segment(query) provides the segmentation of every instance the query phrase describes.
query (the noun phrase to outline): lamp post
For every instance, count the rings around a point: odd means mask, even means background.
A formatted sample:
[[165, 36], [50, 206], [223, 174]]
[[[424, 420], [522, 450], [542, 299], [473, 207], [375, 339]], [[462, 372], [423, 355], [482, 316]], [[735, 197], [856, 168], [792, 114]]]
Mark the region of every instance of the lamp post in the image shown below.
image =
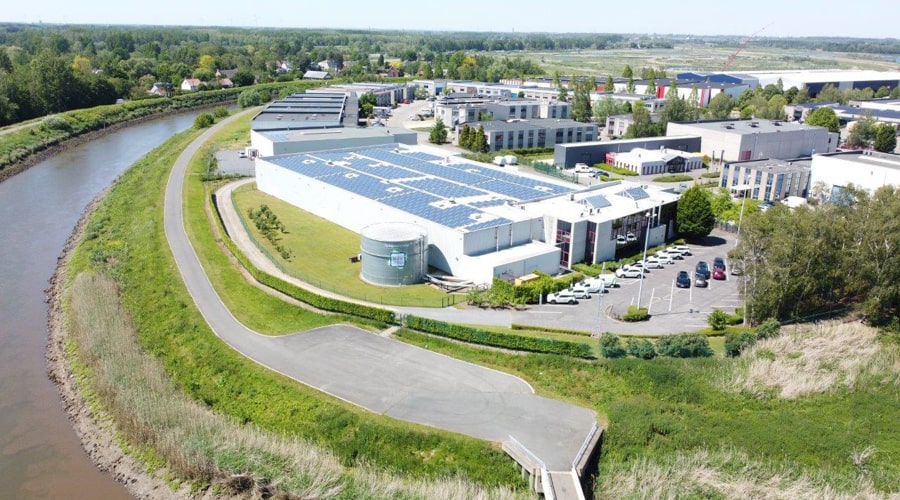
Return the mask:
[[738, 224], [735, 241], [735, 245], [737, 245], [737, 240], [740, 235], [741, 224], [746, 200], [746, 192], [751, 188], [748, 186], [743, 186], [741, 190], [742, 196], [742, 201]]
[[641, 273], [639, 285], [639, 291], [637, 303], [637, 308], [640, 309], [641, 300], [642, 294], [642, 290], [644, 279], [644, 272], [646, 268], [646, 255], [648, 247], [650, 225], [652, 221], [652, 213], [653, 212], [649, 211], [644, 214], [647, 219], [647, 224], [645, 228], [645, 243], [644, 247], [642, 260], [643, 266], [641, 270]]

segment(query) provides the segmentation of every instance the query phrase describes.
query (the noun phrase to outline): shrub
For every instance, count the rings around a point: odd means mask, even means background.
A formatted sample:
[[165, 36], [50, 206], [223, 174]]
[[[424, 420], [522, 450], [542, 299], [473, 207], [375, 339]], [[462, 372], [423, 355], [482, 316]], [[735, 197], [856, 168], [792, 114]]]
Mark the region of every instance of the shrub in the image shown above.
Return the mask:
[[706, 336], [697, 334], [679, 334], [660, 338], [657, 342], [656, 347], [658, 354], [664, 356], [684, 358], [695, 357], [707, 357], [712, 356], [713, 352]]
[[408, 315], [404, 317], [405, 326], [412, 329], [452, 339], [475, 344], [524, 351], [571, 356], [582, 358], [593, 358], [592, 352], [589, 344], [538, 338], [490, 332], [471, 327], [418, 317], [413, 315]]
[[772, 337], [777, 336], [780, 330], [780, 324], [777, 320], [773, 318], [769, 318], [758, 327], [756, 331], [756, 335], [758, 339], [766, 339]]
[[725, 335], [724, 347], [726, 355], [730, 357], [736, 357], [740, 355], [741, 351], [745, 348], [752, 345], [756, 342], [757, 338], [756, 334], [749, 332], [730, 332]]
[[643, 321], [649, 318], [648, 308], [639, 308], [633, 305], [630, 305], [625, 315], [621, 316], [620, 319], [624, 321], [631, 322]]
[[229, 112], [225, 106], [216, 106], [212, 111], [213, 116], [217, 119], [220, 119], [229, 116]]
[[628, 354], [641, 359], [647, 359], [647, 360], [655, 358], [657, 355], [656, 349], [650, 341], [645, 339], [640, 340], [632, 339], [628, 339], [626, 342], [626, 350]]
[[605, 331], [599, 338], [600, 350], [604, 357], [609, 358], [617, 358], [625, 356], [626, 352], [623, 348], [618, 337], [614, 334]]
[[213, 115], [210, 113], [201, 113], [195, 118], [193, 126], [197, 129], [207, 128], [214, 124], [215, 121]]
[[718, 308], [714, 308], [712, 312], [708, 316], [707, 320], [709, 325], [713, 330], [717, 331], [721, 331], [726, 329], [729, 324], [730, 315]]
[[249, 89], [241, 92], [238, 98], [238, 103], [242, 108], [246, 108], [260, 105], [268, 100], [257, 90], [253, 89]]
[[58, 115], [51, 115], [43, 119], [42, 125], [45, 129], [52, 130], [71, 131], [72, 127], [70, 123], [63, 117]]
[[682, 182], [688, 182], [693, 181], [693, 177], [683, 174], [675, 174], [671, 175], [664, 175], [658, 176], [653, 179], [654, 182], [663, 182], [667, 183]]

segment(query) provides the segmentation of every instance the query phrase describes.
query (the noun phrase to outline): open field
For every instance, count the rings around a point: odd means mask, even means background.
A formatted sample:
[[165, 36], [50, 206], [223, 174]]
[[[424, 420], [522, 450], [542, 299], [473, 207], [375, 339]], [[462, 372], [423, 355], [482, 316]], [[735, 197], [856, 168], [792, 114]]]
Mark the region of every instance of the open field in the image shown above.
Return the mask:
[[[621, 76], [625, 66], [630, 65], [638, 76], [641, 67], [663, 68], [671, 76], [680, 71], [722, 71], [723, 66], [736, 49], [732, 47], [703, 47], [692, 45], [679, 45], [672, 49], [643, 49], [586, 50], [558, 52], [525, 52], [516, 54], [537, 61], [541, 67], [550, 73], [557, 70], [563, 75], [580, 74]], [[804, 69], [862, 69], [888, 71], [896, 71], [900, 65], [890, 57], [869, 54], [793, 51], [770, 48], [759, 48], [751, 45], [742, 50], [729, 67], [729, 71]]]

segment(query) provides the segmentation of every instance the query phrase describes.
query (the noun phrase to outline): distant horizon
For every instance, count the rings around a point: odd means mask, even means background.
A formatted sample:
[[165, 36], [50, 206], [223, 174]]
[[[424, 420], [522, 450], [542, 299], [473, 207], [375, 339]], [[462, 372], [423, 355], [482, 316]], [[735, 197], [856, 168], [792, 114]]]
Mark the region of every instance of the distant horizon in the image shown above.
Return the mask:
[[[264, 30], [355, 31], [417, 33], [484, 34], [533, 35], [587, 35], [598, 36], [609, 35], [681, 38], [732, 38], [745, 39], [751, 35], [739, 34], [660, 33], [622, 32], [605, 31], [590, 32], [568, 31], [502, 31], [430, 29], [384, 28], [371, 28], [324, 26], [250, 26], [183, 24], [104, 23], [58, 22], [25, 22], [0, 20], [0, 25], [14, 25], [38, 27], [43, 26], [65, 27], [70, 26], [140, 28], [195, 28], [200, 29], [215, 28], [251, 30]], [[785, 35], [781, 36], [760, 34], [752, 37], [753, 40], [770, 39], [821, 39], [844, 40], [871, 40], [900, 41], [900, 37], [890, 37], [835, 35]]]
[[175, 8], [153, 8], [160, 4], [149, 4], [140, 10], [115, 9], [106, 1], [90, 0], [74, 3], [67, 0], [45, 0], [39, 3], [16, 2], [5, 6], [0, 23], [62, 25], [211, 28], [358, 30], [417, 32], [619, 35], [634, 35], [682, 37], [747, 37], [754, 34], [758, 38], [839, 38], [898, 40], [896, 0], [861, 0], [851, 5], [835, 0], [819, 0], [812, 9], [804, 3], [758, 0], [751, 5], [726, 5], [706, 0], [683, 0], [678, 4], [660, 0], [646, 0], [633, 4], [599, 4], [583, 0], [571, 0], [559, 8], [544, 1], [522, 0], [514, 4], [491, 3], [460, 7], [408, 7], [404, 9], [385, 9], [364, 0], [345, 0], [337, 4], [319, 2], [296, 4], [283, 0], [262, 0], [251, 5], [234, 0], [204, 1], [180, 4]]

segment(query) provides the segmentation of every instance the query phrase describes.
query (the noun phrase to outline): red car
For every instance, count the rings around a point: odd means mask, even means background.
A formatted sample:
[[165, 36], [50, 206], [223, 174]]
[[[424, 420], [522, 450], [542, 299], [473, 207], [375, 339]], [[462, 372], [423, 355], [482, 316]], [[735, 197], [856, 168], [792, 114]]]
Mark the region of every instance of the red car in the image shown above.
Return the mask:
[[726, 278], [725, 271], [721, 268], [717, 267], [713, 269], [712, 274], [712, 278], [716, 280], [725, 280]]

